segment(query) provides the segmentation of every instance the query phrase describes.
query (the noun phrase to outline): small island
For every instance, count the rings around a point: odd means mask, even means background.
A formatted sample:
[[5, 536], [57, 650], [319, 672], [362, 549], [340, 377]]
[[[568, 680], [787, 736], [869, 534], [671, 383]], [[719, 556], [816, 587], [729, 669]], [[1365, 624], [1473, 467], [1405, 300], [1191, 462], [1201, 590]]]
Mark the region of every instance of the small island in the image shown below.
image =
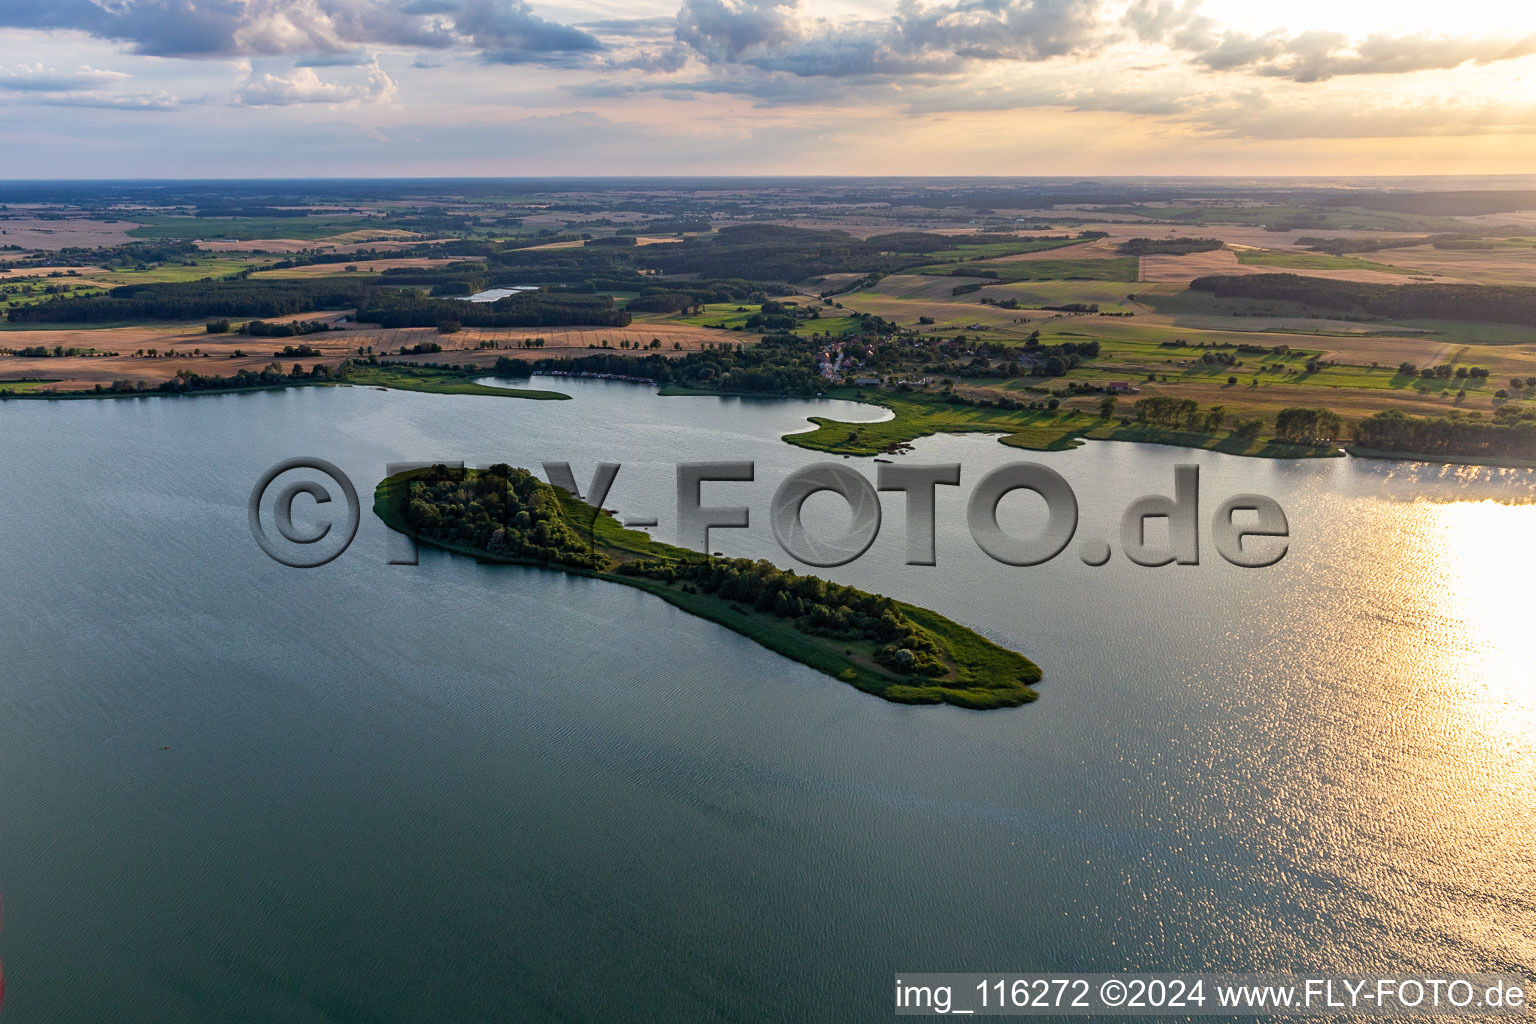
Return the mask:
[[602, 579], [648, 591], [690, 613], [721, 624], [778, 653], [886, 700], [909, 704], [947, 703], [971, 709], [1014, 707], [1036, 700], [1041, 671], [1035, 663], [932, 611], [773, 565], [765, 560], [718, 557], [658, 542], [642, 532], [624, 529], [612, 516], [539, 479], [526, 470], [500, 464], [481, 471], [438, 467], [390, 476], [375, 489], [374, 511], [389, 527], [427, 544], [487, 562], [530, 565]]

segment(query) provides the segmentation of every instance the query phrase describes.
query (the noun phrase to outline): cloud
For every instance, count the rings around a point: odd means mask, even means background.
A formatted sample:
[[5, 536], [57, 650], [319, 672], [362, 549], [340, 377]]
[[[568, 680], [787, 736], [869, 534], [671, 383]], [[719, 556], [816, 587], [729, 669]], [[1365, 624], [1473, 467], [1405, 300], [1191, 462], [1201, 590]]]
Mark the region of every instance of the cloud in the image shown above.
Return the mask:
[[583, 30], [549, 21], [533, 14], [528, 4], [519, 0], [468, 0], [454, 18], [455, 31], [468, 37], [486, 60], [497, 63], [521, 63], [560, 54], [590, 53], [604, 48], [595, 36]]
[[690, 52], [685, 46], [673, 45], [644, 50], [634, 51], [627, 56], [607, 58], [603, 63], [603, 67], [610, 70], [636, 70], [652, 73], [674, 73], [681, 70], [689, 64]]
[[899, 0], [895, 14], [889, 19], [829, 21], [812, 17], [798, 0], [682, 0], [674, 37], [712, 65], [738, 64], [802, 76], [901, 75], [956, 72], [973, 63], [992, 61], [1038, 61], [1069, 54], [1088, 54], [1102, 47], [1111, 37], [1102, 11], [1104, 0], [958, 0], [930, 5], [914, 0]]
[[32, 106], [54, 106], [136, 111], [164, 111], [186, 106], [189, 102], [167, 92], [128, 94], [113, 91], [114, 87], [133, 80], [128, 74], [83, 65], [72, 71], [62, 71], [39, 63], [0, 68], [0, 91], [25, 95], [25, 104]]
[[[604, 48], [592, 33], [541, 18], [522, 0], [102, 0], [3, 0], [0, 4], [0, 27], [76, 31], [125, 44], [134, 52], [147, 55], [202, 58], [273, 55], [349, 55], [363, 47], [394, 47], [436, 50], [465, 46], [479, 50], [489, 61], [506, 62], [565, 59], [569, 54], [594, 52]], [[311, 57], [311, 66], [323, 66]]]
[[1516, 38], [1505, 35], [1448, 35], [1375, 33], [1357, 40], [1335, 31], [1313, 30], [1290, 34], [1277, 30], [1257, 34], [1228, 30], [1200, 11], [1199, 0], [1134, 0], [1124, 15], [1123, 24], [1144, 42], [1164, 43], [1210, 71], [1240, 71], [1312, 84], [1338, 76], [1392, 74], [1455, 68], [1468, 63], [1485, 64], [1536, 54], [1536, 33]]
[[318, 54], [298, 60], [295, 66], [315, 68], [336, 67], [353, 67], [368, 66], [376, 61], [376, 57], [363, 51], [350, 51]]
[[1536, 103], [1450, 102], [1407, 104], [1348, 97], [1342, 97], [1324, 102], [1273, 106], [1258, 102], [1237, 102], [1191, 113], [1183, 118], [1206, 134], [1224, 138], [1283, 140], [1302, 139], [1351, 139], [1536, 134]]
[[1257, 68], [1257, 73], [1305, 82], [1322, 81], [1339, 75], [1397, 74], [1458, 67], [1464, 64], [1485, 64], [1520, 58], [1536, 52], [1536, 34], [1513, 40], [1503, 36], [1472, 36], [1450, 37], [1422, 34], [1406, 36], [1373, 35], [1353, 44], [1333, 34], [1313, 33], [1295, 37], [1284, 44], [1281, 57]]
[[31, 65], [19, 65], [8, 68], [0, 67], [0, 89], [21, 92], [60, 92], [85, 90], [126, 80], [132, 77], [124, 73], [97, 69], [84, 65], [73, 71], [58, 71], [38, 63]]
[[296, 66], [290, 74], [280, 75], [271, 73], [251, 74], [238, 86], [235, 103], [240, 106], [255, 107], [288, 106], [303, 104], [352, 105], [367, 103], [388, 102], [396, 93], [396, 84], [375, 62], [364, 80], [351, 83], [324, 80], [310, 67]]
[[168, 93], [137, 95], [117, 95], [87, 92], [83, 93], [67, 93], [43, 95], [32, 101], [40, 105], [125, 111], [167, 111], [180, 109], [198, 101], [188, 101]]

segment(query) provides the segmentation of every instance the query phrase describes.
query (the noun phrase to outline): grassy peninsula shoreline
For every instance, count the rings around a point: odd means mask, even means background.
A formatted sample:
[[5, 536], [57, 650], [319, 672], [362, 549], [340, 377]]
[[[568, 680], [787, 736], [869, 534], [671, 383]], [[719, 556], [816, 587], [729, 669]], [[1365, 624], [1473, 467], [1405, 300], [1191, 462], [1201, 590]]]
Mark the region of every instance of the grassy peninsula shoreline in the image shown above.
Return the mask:
[[1000, 442], [1011, 447], [1042, 451], [1062, 451], [1081, 446], [1085, 440], [1127, 441], [1201, 449], [1248, 457], [1285, 459], [1342, 457], [1337, 446], [1298, 445], [1240, 435], [1232, 431], [1208, 433], [1133, 423], [1127, 424], [1069, 408], [1050, 410], [1022, 410], [980, 405], [956, 405], [937, 395], [883, 391], [868, 393], [834, 388], [826, 396], [880, 406], [892, 410], [893, 418], [874, 422], [853, 423], [824, 417], [808, 417], [816, 429], [783, 435], [783, 441], [798, 447], [837, 455], [870, 456], [893, 452], [918, 438], [939, 434], [994, 433], [1002, 435]]
[[[1036, 700], [1041, 671], [1034, 662], [933, 611], [741, 559], [720, 559], [652, 540], [646, 533], [624, 529], [610, 515], [535, 479], [534, 498], [519, 509], [537, 508], [557, 528], [548, 531], [540, 524], [540, 537], [590, 531], [593, 545], [571, 555], [572, 562], [480, 546], [463, 540], [434, 536], [410, 523], [411, 484], [430, 477], [427, 470], [399, 474], [383, 480], [375, 490], [373, 510], [386, 525], [427, 545], [489, 563], [529, 565], [599, 579], [644, 590], [685, 611], [724, 626], [775, 652], [883, 699], [902, 704], [948, 704], [976, 710], [1019, 706]], [[927, 674], [892, 667], [889, 647], [868, 636], [808, 632], [803, 623], [811, 622], [811, 612], [791, 617], [697, 584], [700, 577], [708, 574], [769, 577], [775, 585], [801, 585], [810, 580], [817, 590], [836, 591], [858, 603], [882, 607], [911, 636], [932, 647]], [[460, 471], [472, 486], [484, 471]]]

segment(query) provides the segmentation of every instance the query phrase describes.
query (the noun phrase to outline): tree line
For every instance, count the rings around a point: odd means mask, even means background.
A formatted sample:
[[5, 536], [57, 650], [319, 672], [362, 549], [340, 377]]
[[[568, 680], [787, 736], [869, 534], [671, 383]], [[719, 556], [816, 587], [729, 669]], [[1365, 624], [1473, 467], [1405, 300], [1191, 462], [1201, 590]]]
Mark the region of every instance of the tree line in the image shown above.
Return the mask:
[[893, 599], [780, 568], [764, 560], [703, 558], [680, 561], [661, 559], [637, 560], [620, 564], [617, 573], [660, 580], [770, 614], [794, 621], [795, 627], [808, 634], [846, 640], [867, 640], [878, 644], [874, 660], [904, 675], [942, 676], [949, 672], [939, 640], [906, 617]]
[[1425, 284], [1392, 285], [1344, 281], [1291, 274], [1258, 274], [1237, 276], [1210, 276], [1193, 279], [1189, 289], [1212, 293], [1219, 297], [1291, 301], [1322, 308], [1361, 311], [1384, 319], [1420, 318], [1507, 323], [1536, 327], [1536, 288], [1498, 285]]
[[1116, 251], [1122, 254], [1138, 256], [1159, 254], [1178, 255], [1221, 249], [1225, 244], [1222, 240], [1214, 238], [1182, 237], [1170, 239], [1155, 239], [1144, 237], [1137, 237], [1129, 240], [1117, 247]]
[[1459, 417], [1431, 418], [1411, 417], [1398, 410], [1387, 410], [1361, 421], [1356, 427], [1356, 443], [1366, 448], [1395, 452], [1447, 455], [1500, 456], [1528, 459], [1536, 458], [1536, 420], [1506, 418], [1492, 422]]
[[753, 346], [721, 343], [672, 358], [655, 353], [635, 357], [609, 353], [596, 353], [583, 357], [522, 360], [501, 356], [492, 368], [495, 375], [523, 379], [535, 373], [552, 371], [645, 378], [664, 384], [700, 389], [776, 395], [813, 395], [825, 385], [817, 373], [816, 354], [821, 350], [814, 342], [791, 335], [769, 335]]

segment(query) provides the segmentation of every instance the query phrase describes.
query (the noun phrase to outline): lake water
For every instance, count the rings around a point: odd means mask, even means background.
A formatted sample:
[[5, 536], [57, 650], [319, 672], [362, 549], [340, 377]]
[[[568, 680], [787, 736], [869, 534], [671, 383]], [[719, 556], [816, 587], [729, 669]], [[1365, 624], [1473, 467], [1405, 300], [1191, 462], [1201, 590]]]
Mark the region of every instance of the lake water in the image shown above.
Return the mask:
[[468, 296], [461, 296], [455, 297], [463, 301], [482, 303], [490, 303], [521, 292], [538, 290], [538, 286], [530, 285], [526, 286], [515, 286], [487, 289]]
[[[933, 607], [1034, 658], [1046, 672], [1037, 704], [987, 713], [886, 704], [627, 587], [423, 551], [418, 567], [385, 565], [386, 533], [366, 504], [388, 461], [570, 462], [583, 484], [599, 459], [624, 463], [607, 506], [672, 527], [675, 461], [755, 459], [754, 483], [709, 485], [707, 502], [751, 506], [754, 529], [713, 533], [712, 548], [788, 562], [766, 530], [768, 498], [787, 472], [823, 457], [778, 441], [812, 414], [871, 419], [883, 411], [840, 403], [661, 397], [645, 387], [562, 378], [532, 382], [576, 397], [560, 403], [322, 388], [223, 396], [0, 404], [0, 884], [5, 912], [6, 1023], [81, 1021], [886, 1020], [893, 971], [1512, 970], [1536, 975], [1536, 633], [1530, 622], [1536, 480], [1531, 473], [1344, 460], [1275, 463], [1148, 446], [1097, 443], [1066, 453], [1019, 452], [984, 436], [923, 438], [906, 460], [963, 463], [962, 487], [940, 489], [938, 567], [905, 567], [901, 496], [885, 495], [885, 528], [865, 558], [825, 575]], [[1079, 537], [1109, 536], [1132, 497], [1171, 491], [1175, 465], [1198, 464], [1205, 509], [1242, 490], [1279, 499], [1294, 532], [1289, 556], [1274, 569], [1241, 571], [1217, 559], [1206, 534], [1199, 567], [1084, 566], [1071, 549], [1044, 567], [1008, 568], [980, 556], [964, 530], [965, 497], [987, 469], [1015, 459], [1050, 464], [1072, 483], [1083, 511]], [[247, 529], [246, 498], [263, 470], [300, 454], [336, 462], [364, 493], [363, 526], [349, 551], [318, 570], [287, 569], [261, 554]], [[819, 496], [806, 507], [823, 526], [842, 514]], [[1010, 496], [1003, 514], [1022, 523], [1029, 503]]]

